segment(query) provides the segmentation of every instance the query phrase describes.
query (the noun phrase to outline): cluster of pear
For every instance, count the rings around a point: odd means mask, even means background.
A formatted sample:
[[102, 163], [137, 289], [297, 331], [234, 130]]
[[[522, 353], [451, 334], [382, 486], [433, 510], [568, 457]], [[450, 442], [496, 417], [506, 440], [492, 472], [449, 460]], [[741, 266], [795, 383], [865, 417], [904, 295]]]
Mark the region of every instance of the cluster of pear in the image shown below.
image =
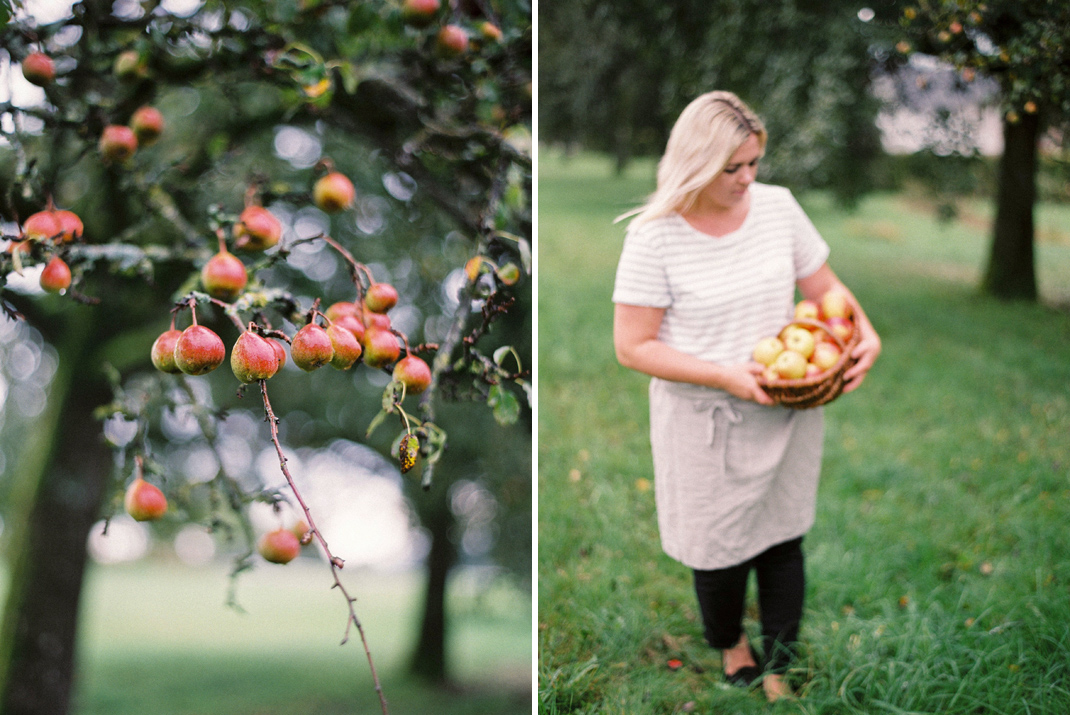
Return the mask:
[[[290, 357], [296, 366], [309, 373], [327, 365], [342, 370], [350, 369], [360, 359], [369, 367], [384, 368], [393, 363], [393, 378], [405, 386], [406, 394], [418, 394], [427, 389], [431, 381], [430, 367], [424, 360], [410, 353], [400, 360], [401, 346], [391, 327], [387, 311], [397, 303], [397, 290], [387, 283], [375, 283], [367, 290], [361, 304], [343, 301], [332, 304], [324, 313], [315, 312], [312, 320], [298, 330], [290, 340]], [[151, 360], [158, 370], [171, 374], [203, 375], [215, 370], [226, 359], [226, 347], [216, 331], [196, 323], [195, 313], [193, 324], [181, 331], [172, 327], [157, 338], [151, 347]], [[253, 323], [234, 342], [230, 355], [231, 370], [241, 383], [271, 379], [286, 362], [286, 349], [278, 339], [263, 336]], [[317, 317], [326, 322], [326, 328], [316, 322]]]
[[[120, 164], [131, 158], [140, 146], [147, 146], [155, 142], [163, 132], [165, 123], [162, 113], [154, 107], [145, 105], [135, 111], [126, 125], [115, 124], [104, 126], [98, 144], [99, 153], [107, 164]], [[9, 250], [29, 253], [33, 241], [50, 243], [57, 249], [66, 243], [81, 239], [83, 232], [83, 222], [73, 211], [53, 208], [50, 201], [49, 208], [31, 215], [24, 221], [21, 237]], [[55, 61], [44, 52], [36, 51], [28, 54], [21, 63], [23, 76], [31, 83], [46, 88], [54, 82], [56, 75]], [[58, 252], [53, 252], [40, 276], [40, 286], [48, 293], [62, 293], [70, 287], [72, 280], [71, 268]]]
[[752, 358], [763, 366], [762, 378], [768, 381], [819, 377], [832, 369], [839, 362], [844, 349], [854, 330], [851, 302], [843, 290], [835, 288], [826, 292], [819, 300], [804, 299], [795, 304], [794, 321], [783, 328], [778, 335], [762, 338], [754, 347]]

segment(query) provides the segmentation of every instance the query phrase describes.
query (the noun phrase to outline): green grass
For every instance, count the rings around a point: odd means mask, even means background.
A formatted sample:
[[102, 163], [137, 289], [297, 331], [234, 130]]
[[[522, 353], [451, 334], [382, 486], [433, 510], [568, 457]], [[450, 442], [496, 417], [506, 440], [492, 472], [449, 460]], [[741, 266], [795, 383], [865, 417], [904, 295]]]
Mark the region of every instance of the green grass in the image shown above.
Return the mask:
[[[613, 177], [607, 159], [540, 154], [539, 339], [539, 713], [797, 712], [802, 713], [1070, 713], [1070, 531], [1065, 527], [1070, 483], [1070, 315], [1043, 305], [1003, 303], [981, 297], [976, 287], [989, 242], [981, 205], [967, 207], [972, 220], [941, 226], [922, 201], [899, 195], [870, 196], [855, 213], [843, 214], [822, 194], [800, 199], [832, 248], [831, 265], [856, 292], [883, 338], [884, 352], [862, 389], [826, 407], [825, 459], [816, 524], [806, 541], [808, 585], [802, 656], [793, 675], [802, 699], [772, 708], [759, 696], [721, 684], [719, 655], [704, 644], [688, 570], [661, 553], [654, 516], [645, 377], [622, 369], [614, 360], [611, 341], [612, 280], [625, 229], [610, 222], [652, 189], [652, 165], [636, 165], [625, 177]], [[1049, 303], [1065, 303], [1070, 293], [1070, 247], [1059, 238], [1058, 222], [1069, 226], [1067, 207], [1044, 206], [1037, 212], [1042, 233], [1038, 269], [1042, 294]], [[685, 667], [670, 672], [669, 658], [680, 658]], [[756, 613], [750, 613], [746, 625], [754, 634]]]
[[[356, 631], [348, 644], [340, 645], [346, 622], [345, 600], [332, 586], [329, 571], [323, 563], [293, 563], [284, 568], [264, 566], [240, 578], [237, 595], [244, 613], [225, 606], [228, 579], [224, 567], [191, 568], [169, 563], [142, 563], [126, 566], [95, 567], [91, 572], [83, 606], [79, 680], [74, 711], [79, 715], [131, 715], [156, 712], [172, 715], [333, 715], [380, 712], [368, 665]], [[457, 687], [446, 690], [428, 688], [405, 675], [406, 658], [414, 641], [423, 579], [417, 574], [380, 574], [355, 570], [342, 576], [352, 591], [391, 713], [498, 714], [531, 712], [531, 607], [528, 596], [502, 586], [485, 591], [474, 588], [467, 576], [458, 577], [448, 608], [452, 616], [449, 650]]]

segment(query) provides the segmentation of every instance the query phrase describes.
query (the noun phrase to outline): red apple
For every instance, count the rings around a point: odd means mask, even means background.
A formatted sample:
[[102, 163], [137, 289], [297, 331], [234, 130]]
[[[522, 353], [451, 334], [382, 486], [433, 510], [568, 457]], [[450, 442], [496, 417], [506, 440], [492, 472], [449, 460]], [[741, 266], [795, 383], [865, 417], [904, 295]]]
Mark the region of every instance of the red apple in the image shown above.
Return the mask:
[[264, 534], [258, 545], [258, 551], [264, 559], [272, 563], [285, 564], [296, 558], [300, 551], [300, 542], [297, 536], [291, 531], [281, 528]]
[[449, 24], [442, 27], [436, 37], [436, 48], [441, 55], [447, 57], [455, 57], [467, 52], [469, 45], [469, 39], [465, 30], [459, 26], [454, 24]]
[[351, 181], [340, 172], [332, 171], [315, 182], [313, 189], [313, 200], [316, 206], [328, 213], [335, 213], [350, 208], [355, 200], [355, 189]]
[[829, 318], [825, 321], [828, 326], [831, 333], [846, 343], [850, 338], [854, 329], [852, 322], [845, 318], [834, 317]]
[[53, 60], [46, 54], [39, 52], [32, 52], [22, 61], [22, 72], [25, 78], [30, 82], [35, 85], [43, 87], [52, 83], [55, 77], [55, 66]]
[[277, 244], [282, 235], [282, 226], [279, 220], [269, 211], [261, 206], [252, 205], [245, 208], [239, 216], [239, 221], [234, 226], [235, 244], [237, 248], [252, 251], [260, 251], [265, 250]]
[[834, 366], [840, 358], [841, 350], [835, 344], [828, 342], [820, 342], [815, 347], [812, 355], [810, 361], [819, 368], [822, 372], [828, 370]]
[[419, 27], [425, 27], [431, 22], [435, 14], [440, 8], [440, 0], [405, 0], [402, 6], [401, 12], [404, 20], [410, 24]]
[[40, 285], [46, 292], [53, 293], [59, 293], [65, 290], [70, 286], [72, 277], [69, 266], [58, 256], [53, 256], [42, 272], [40, 278]]
[[158, 519], [167, 511], [167, 501], [165, 496], [159, 488], [147, 482], [142, 477], [137, 477], [128, 487], [124, 496], [124, 506], [127, 513], [137, 521], [150, 521]]
[[214, 297], [224, 300], [232, 300], [238, 296], [247, 284], [248, 279], [245, 267], [241, 260], [224, 249], [215, 254], [203, 267], [201, 273], [201, 278], [205, 291]]
[[164, 126], [163, 114], [153, 106], [141, 106], [131, 117], [130, 124], [140, 146], [147, 146], [155, 142], [163, 132]]
[[107, 163], [122, 163], [128, 160], [135, 154], [138, 145], [136, 136], [130, 127], [123, 125], [109, 125], [104, 128], [99, 144], [99, 150]]

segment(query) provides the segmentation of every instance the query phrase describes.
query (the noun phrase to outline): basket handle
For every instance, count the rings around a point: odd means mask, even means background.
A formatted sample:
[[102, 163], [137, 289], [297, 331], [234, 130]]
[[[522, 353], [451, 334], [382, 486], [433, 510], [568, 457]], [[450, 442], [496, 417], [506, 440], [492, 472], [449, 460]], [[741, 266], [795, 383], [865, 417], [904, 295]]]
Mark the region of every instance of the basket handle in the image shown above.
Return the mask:
[[[845, 351], [847, 347], [846, 343], [838, 336], [833, 332], [828, 324], [822, 321], [808, 318], [796, 318], [788, 323], [785, 328], [794, 325], [799, 325], [820, 328], [835, 341], [841, 352]], [[781, 331], [782, 333], [784, 328]]]

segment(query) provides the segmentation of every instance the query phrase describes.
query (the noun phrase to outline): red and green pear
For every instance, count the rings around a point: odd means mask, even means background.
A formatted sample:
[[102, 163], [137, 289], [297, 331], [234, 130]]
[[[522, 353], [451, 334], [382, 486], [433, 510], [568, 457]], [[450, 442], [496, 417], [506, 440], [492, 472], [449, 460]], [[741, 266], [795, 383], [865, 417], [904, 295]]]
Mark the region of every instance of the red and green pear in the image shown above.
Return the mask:
[[203, 375], [215, 369], [224, 361], [226, 354], [225, 345], [217, 334], [210, 329], [199, 325], [192, 325], [184, 330], [176, 342], [174, 352], [175, 365], [184, 373], [191, 375]]
[[290, 350], [293, 361], [302, 370], [310, 372], [330, 363], [334, 353], [333, 345], [330, 337], [325, 329], [314, 323], [309, 323], [298, 331], [292, 340]]

